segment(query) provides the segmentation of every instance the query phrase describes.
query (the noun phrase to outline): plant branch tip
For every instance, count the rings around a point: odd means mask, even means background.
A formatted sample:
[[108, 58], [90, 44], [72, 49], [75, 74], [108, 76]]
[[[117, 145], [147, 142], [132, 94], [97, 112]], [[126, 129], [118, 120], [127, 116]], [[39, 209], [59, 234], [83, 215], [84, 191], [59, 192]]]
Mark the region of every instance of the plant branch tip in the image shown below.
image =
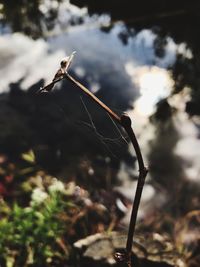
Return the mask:
[[76, 53], [76, 51], [73, 51], [70, 56], [68, 56], [62, 59], [60, 63], [60, 67], [55, 74], [53, 79], [52, 82], [43, 87], [42, 87], [35, 93], [37, 94], [45, 92], [46, 93], [51, 92], [54, 87], [55, 83], [56, 83], [67, 77], [68, 77], [68, 70], [73, 60], [74, 56]]

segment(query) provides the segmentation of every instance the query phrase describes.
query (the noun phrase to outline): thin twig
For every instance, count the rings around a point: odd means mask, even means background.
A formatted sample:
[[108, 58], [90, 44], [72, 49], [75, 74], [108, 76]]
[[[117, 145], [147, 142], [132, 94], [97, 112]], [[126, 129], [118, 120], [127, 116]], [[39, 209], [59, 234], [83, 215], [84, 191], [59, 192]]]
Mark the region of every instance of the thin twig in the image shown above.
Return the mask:
[[105, 104], [83, 85], [74, 78], [66, 71], [59, 79], [55, 80], [50, 84], [39, 90], [41, 91], [44, 90], [53, 84], [53, 85], [64, 78], [70, 81], [74, 84], [84, 93], [109, 114], [111, 118], [124, 128], [126, 132], [130, 139], [135, 151], [139, 167], [139, 174], [138, 179], [132, 210], [127, 238], [126, 250], [125, 253], [116, 253], [115, 256], [116, 260], [120, 262], [126, 262], [128, 267], [131, 267], [131, 255], [132, 249], [133, 239], [138, 211], [145, 179], [148, 171], [144, 164], [143, 158], [141, 152], [138, 142], [131, 125], [131, 120], [129, 116], [123, 115], [120, 117]]
[[[141, 152], [137, 139], [131, 126], [131, 121], [130, 117], [126, 115], [122, 115], [121, 118], [100, 100], [91, 92], [84, 86], [70, 75], [67, 72], [65, 77], [78, 86], [81, 91], [82, 91], [94, 101], [102, 108], [118, 123], [124, 128], [130, 139], [134, 148], [138, 162], [139, 168], [139, 174], [137, 186], [133, 205], [132, 210], [129, 226], [128, 234], [127, 238], [126, 251], [125, 255], [120, 254], [120, 255], [123, 259], [124, 256], [124, 260], [126, 260], [128, 266], [131, 266], [131, 255], [133, 238], [135, 230], [136, 221], [143, 188], [146, 176], [148, 171], [144, 164], [143, 158]], [[119, 255], [119, 254], [117, 254], [117, 259]], [[119, 260], [122, 261], [122, 259]]]
[[133, 130], [131, 126], [131, 120], [128, 116], [124, 115], [121, 118], [121, 125], [123, 126], [127, 133], [131, 141], [135, 151], [138, 162], [139, 168], [139, 174], [134, 201], [133, 204], [131, 216], [129, 227], [127, 242], [126, 247], [126, 251], [129, 255], [130, 254], [132, 249], [132, 245], [135, 228], [136, 220], [142, 192], [146, 176], [148, 172], [147, 168], [144, 165], [144, 163], [140, 148]]
[[50, 83], [45, 86], [40, 88], [36, 93], [37, 94], [44, 92], [48, 92], [52, 90], [55, 84], [59, 82], [64, 79], [64, 76], [63, 76], [59, 78], [54, 80]]

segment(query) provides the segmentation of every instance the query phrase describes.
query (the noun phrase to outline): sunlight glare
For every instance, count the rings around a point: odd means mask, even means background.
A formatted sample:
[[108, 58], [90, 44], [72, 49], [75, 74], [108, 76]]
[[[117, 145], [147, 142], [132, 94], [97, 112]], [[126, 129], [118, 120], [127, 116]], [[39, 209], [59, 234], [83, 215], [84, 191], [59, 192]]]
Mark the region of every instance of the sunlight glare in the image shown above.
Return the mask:
[[154, 66], [152, 67], [143, 67], [138, 70], [135, 76], [136, 77], [136, 81], [135, 82], [138, 87], [140, 91], [141, 96], [139, 98], [135, 103], [135, 109], [139, 112], [137, 113], [142, 113], [142, 115], [148, 116], [152, 115], [155, 110], [155, 106], [158, 101], [169, 96], [170, 93], [173, 85], [173, 82], [168, 71], [165, 69]]

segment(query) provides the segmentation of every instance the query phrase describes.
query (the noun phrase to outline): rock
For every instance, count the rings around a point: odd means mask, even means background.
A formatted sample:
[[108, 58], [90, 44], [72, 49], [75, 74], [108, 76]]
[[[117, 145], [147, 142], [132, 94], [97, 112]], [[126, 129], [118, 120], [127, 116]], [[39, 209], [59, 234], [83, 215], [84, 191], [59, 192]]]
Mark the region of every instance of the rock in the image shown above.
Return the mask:
[[[110, 266], [121, 267], [127, 265], [124, 263], [115, 263], [114, 255], [117, 251], [122, 252], [126, 246], [126, 235], [116, 232], [112, 232], [110, 233], [100, 233], [93, 235], [89, 236], [74, 243], [74, 246], [79, 256], [79, 266], [84, 267], [88, 266], [97, 267], [99, 266], [104, 267]], [[176, 251], [174, 247], [170, 241], [169, 241], [167, 236], [162, 236], [156, 233], [143, 236], [136, 236], [133, 245], [133, 256], [132, 260], [134, 264], [134, 267], [175, 267], [186, 267], [185, 263], [181, 260], [180, 256]]]

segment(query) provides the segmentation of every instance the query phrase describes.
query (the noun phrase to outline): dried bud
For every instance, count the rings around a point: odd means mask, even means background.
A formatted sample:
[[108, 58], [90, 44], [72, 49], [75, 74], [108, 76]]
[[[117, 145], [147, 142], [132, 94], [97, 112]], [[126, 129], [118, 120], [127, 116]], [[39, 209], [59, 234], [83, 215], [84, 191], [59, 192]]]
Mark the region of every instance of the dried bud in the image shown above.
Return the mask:
[[64, 58], [63, 58], [60, 64], [62, 69], [65, 69], [67, 66], [68, 60], [69, 62], [70, 57], [69, 56]]

